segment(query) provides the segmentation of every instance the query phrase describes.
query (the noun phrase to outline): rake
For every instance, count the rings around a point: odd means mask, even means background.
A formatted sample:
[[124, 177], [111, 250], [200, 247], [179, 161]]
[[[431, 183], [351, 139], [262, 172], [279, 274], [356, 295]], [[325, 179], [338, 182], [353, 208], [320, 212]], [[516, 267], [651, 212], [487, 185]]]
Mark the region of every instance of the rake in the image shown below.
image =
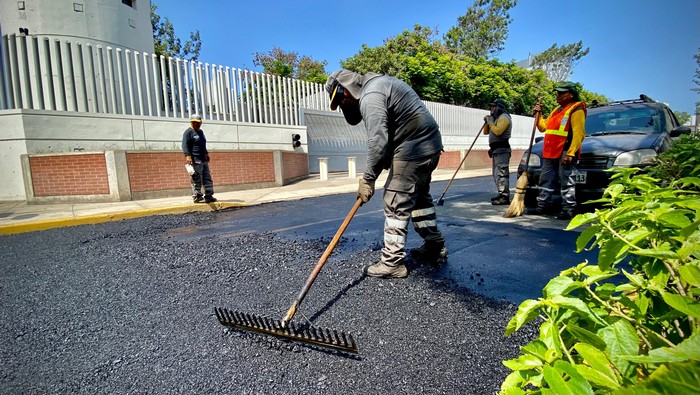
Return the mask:
[[476, 136], [468, 150], [452, 176], [441, 196], [440, 196], [436, 202], [437, 206], [444, 206], [444, 201], [443, 199], [447, 191], [464, 162], [471, 151], [474, 145], [481, 134], [483, 130], [487, 123], [484, 123], [478, 131]]
[[218, 307], [215, 308], [215, 313], [219, 322], [223, 325], [238, 329], [292, 340], [300, 342], [334, 349], [352, 353], [358, 353], [357, 345], [352, 335], [338, 331], [325, 328], [316, 328], [308, 324], [298, 325], [291, 322], [299, 307], [334, 248], [355, 214], [362, 204], [362, 200], [358, 198], [352, 209], [343, 222], [311, 273], [302, 289], [294, 301], [283, 319], [278, 321], [267, 317], [250, 314]]

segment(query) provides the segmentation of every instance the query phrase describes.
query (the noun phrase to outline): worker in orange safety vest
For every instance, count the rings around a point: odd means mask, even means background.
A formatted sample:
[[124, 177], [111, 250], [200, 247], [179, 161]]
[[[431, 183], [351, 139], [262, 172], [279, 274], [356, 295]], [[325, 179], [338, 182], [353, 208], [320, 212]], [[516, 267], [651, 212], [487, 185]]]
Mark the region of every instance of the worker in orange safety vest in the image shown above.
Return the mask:
[[[562, 210], [556, 217], [563, 220], [568, 220], [572, 218], [575, 212], [576, 204], [576, 177], [578, 173], [576, 166], [580, 153], [581, 144], [585, 136], [585, 120], [587, 111], [585, 103], [581, 101], [576, 84], [572, 82], [566, 81], [555, 86], [556, 100], [559, 105], [546, 119], [540, 118], [537, 126], [540, 132], [545, 133], [542, 155], [542, 168], [538, 184], [539, 192], [537, 199], [537, 207], [527, 211], [527, 214], [544, 215], [552, 212], [552, 195], [558, 183], [562, 200]], [[541, 104], [535, 106], [534, 111], [541, 112]]]

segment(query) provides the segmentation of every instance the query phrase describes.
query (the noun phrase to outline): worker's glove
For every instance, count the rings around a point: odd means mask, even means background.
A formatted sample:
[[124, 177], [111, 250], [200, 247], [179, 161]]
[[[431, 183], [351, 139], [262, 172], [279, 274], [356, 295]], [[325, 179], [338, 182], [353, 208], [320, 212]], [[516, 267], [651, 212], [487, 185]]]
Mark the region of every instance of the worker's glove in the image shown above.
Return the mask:
[[488, 124], [492, 124], [494, 123], [494, 119], [493, 116], [489, 115], [486, 115], [484, 118], [484, 122]]
[[358, 189], [357, 194], [358, 199], [361, 199], [363, 204], [368, 202], [374, 194], [375, 186], [375, 180], [369, 180], [362, 178], [359, 181], [359, 185]]

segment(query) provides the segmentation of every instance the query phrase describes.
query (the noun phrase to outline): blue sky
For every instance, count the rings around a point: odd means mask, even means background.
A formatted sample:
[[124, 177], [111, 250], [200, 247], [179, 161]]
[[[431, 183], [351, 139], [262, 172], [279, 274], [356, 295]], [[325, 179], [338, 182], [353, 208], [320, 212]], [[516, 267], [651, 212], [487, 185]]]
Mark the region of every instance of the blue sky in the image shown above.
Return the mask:
[[[692, 81], [697, 64], [692, 57], [700, 51], [700, 0], [591, 0], [587, 1], [521, 0], [510, 12], [512, 19], [505, 47], [496, 57], [502, 61], [521, 60], [548, 48], [555, 43], [563, 45], [581, 41], [591, 50], [576, 67], [570, 79], [582, 83], [585, 89], [605, 95], [614, 100], [635, 98], [641, 93], [668, 104], [676, 111], [694, 112], [694, 105], [700, 98], [691, 88], [696, 87]], [[244, 69], [256, 69], [252, 61], [254, 52], [266, 52], [276, 47], [327, 62], [327, 73], [340, 68], [340, 61], [357, 54], [363, 44], [373, 47], [417, 24], [437, 29], [440, 37], [456, 24], [458, 17], [465, 14], [472, 1], [441, 0], [363, 0], [330, 2], [325, 0], [261, 0], [257, 1], [173, 0], [153, 0], [158, 7], [158, 14], [171, 20], [179, 37], [185, 40], [191, 31], [199, 29], [203, 43], [199, 61]]]

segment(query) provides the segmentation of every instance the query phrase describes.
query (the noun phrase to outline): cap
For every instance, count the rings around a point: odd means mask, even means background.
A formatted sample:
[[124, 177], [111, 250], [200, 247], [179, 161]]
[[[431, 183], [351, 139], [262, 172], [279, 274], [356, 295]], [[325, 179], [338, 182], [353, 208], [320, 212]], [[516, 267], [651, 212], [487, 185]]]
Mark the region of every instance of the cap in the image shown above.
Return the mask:
[[197, 122], [202, 123], [202, 119], [200, 115], [196, 114], [192, 114], [190, 117], [189, 121], [192, 122]]
[[489, 105], [494, 105], [498, 106], [499, 105], [503, 107], [504, 108], [508, 107], [507, 106], [504, 100], [499, 98], [498, 98], [494, 100], [490, 102], [489, 101]]
[[575, 94], [579, 92], [578, 91], [576, 84], [572, 82], [568, 81], [565, 81], [560, 83], [555, 86], [554, 90], [558, 92], [570, 92]]
[[351, 125], [358, 125], [362, 120], [362, 116], [358, 104], [354, 103], [343, 105], [340, 104], [346, 92], [353, 98], [357, 100], [361, 97], [364, 81], [363, 75], [347, 70], [337, 70], [329, 75], [325, 85], [325, 91], [329, 94], [331, 110], [335, 111], [339, 107], [340, 107], [347, 122]]
[[331, 109], [335, 110], [338, 106], [339, 99], [343, 97], [337, 91], [339, 85], [343, 91], [347, 91], [353, 99], [358, 99], [361, 97], [364, 80], [361, 74], [347, 70], [341, 69], [330, 74], [325, 85], [325, 89], [331, 100]]

